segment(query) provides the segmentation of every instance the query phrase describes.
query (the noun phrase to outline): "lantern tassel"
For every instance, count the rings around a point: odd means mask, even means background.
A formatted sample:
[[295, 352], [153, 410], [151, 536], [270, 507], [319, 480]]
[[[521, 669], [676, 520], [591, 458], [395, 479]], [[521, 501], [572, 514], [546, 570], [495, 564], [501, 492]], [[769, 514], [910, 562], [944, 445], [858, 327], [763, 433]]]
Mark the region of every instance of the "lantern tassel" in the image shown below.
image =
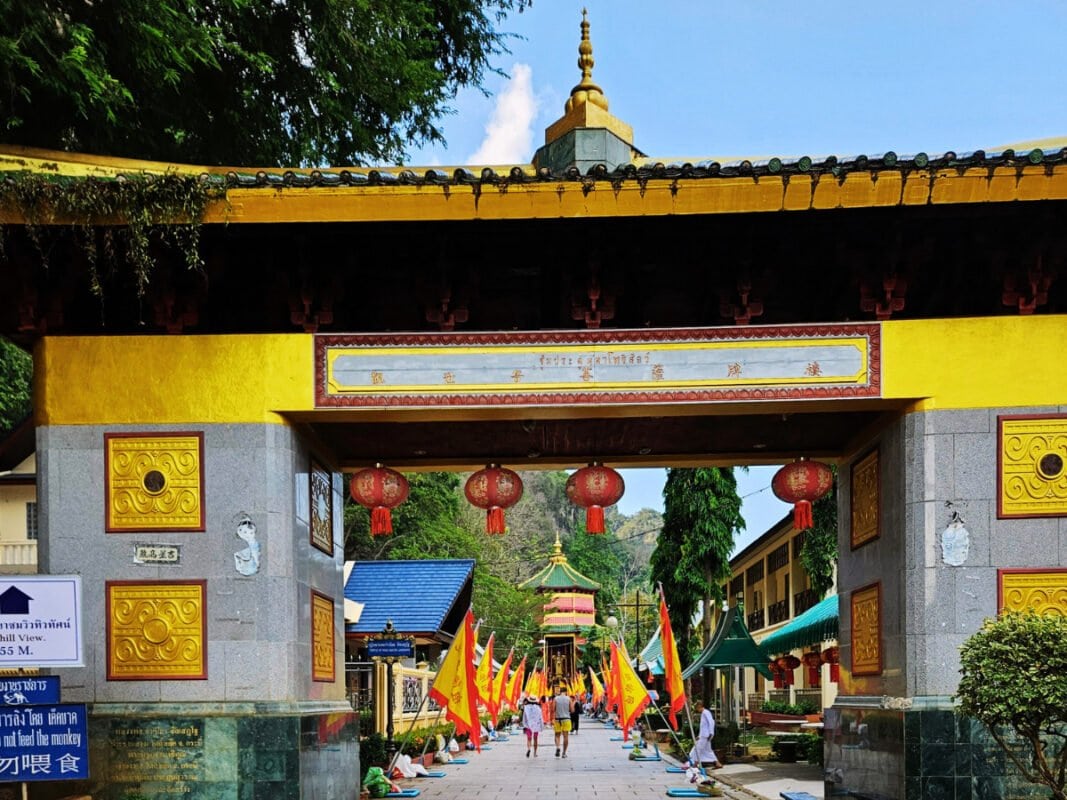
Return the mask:
[[587, 508], [586, 521], [586, 530], [588, 534], [605, 534], [605, 523], [603, 506], [593, 505]]
[[812, 503], [807, 500], [800, 500], [795, 503], [794, 508], [794, 522], [793, 526], [796, 532], [809, 529], [813, 526]]
[[382, 506], [375, 506], [371, 512], [371, 527], [370, 531], [372, 536], [385, 535], [393, 533], [391, 514], [389, 508]]
[[840, 668], [838, 663], [832, 663], [830, 666], [830, 678], [831, 682], [835, 683], [839, 683], [839, 672]]
[[487, 510], [487, 515], [486, 530], [488, 534], [503, 535], [506, 531], [504, 509], [499, 506], [493, 506]]

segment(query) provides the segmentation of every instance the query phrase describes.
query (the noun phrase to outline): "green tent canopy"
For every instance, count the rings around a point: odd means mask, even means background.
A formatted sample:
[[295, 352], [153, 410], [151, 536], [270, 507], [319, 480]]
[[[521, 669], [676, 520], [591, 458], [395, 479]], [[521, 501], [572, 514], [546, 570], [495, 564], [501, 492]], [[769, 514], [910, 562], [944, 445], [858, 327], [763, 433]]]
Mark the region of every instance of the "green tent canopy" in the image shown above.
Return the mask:
[[760, 644], [766, 652], [774, 654], [786, 653], [838, 637], [839, 621], [838, 596], [836, 594], [827, 597], [780, 629], [765, 638]]
[[724, 668], [736, 666], [753, 667], [768, 679], [772, 679], [773, 675], [768, 668], [769, 658], [762, 647], [753, 640], [743, 620], [743, 607], [738, 605], [730, 608], [723, 613], [709, 643], [693, 663], [683, 671], [683, 678], [688, 679], [698, 673], [701, 669]]

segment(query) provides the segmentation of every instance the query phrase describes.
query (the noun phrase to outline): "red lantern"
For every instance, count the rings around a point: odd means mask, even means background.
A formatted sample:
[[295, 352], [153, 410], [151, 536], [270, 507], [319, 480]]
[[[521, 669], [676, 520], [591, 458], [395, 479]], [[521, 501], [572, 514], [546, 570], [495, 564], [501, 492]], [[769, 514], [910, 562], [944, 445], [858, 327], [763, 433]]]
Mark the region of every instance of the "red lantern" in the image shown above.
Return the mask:
[[567, 497], [573, 504], [586, 508], [586, 529], [588, 534], [601, 534], [605, 533], [604, 520], [604, 508], [617, 503], [624, 493], [625, 485], [622, 476], [614, 470], [594, 462], [588, 466], [578, 470], [568, 478], [565, 489]]
[[818, 687], [821, 683], [821, 654], [817, 651], [812, 651], [803, 654], [802, 661], [808, 669], [808, 682], [810, 687]]
[[829, 466], [820, 462], [801, 459], [793, 463], [783, 466], [773, 477], [771, 487], [776, 497], [784, 502], [794, 503], [794, 528], [798, 531], [811, 528], [813, 524], [811, 503], [827, 494], [833, 486], [833, 474]]
[[835, 683], [839, 681], [839, 648], [835, 646], [822, 651], [820, 655], [822, 662], [830, 665], [830, 680]]
[[774, 686], [777, 689], [783, 689], [786, 685], [783, 670], [779, 667], [777, 662], [771, 661], [768, 665], [769, 669], [772, 673]]
[[409, 484], [402, 474], [377, 463], [374, 468], [366, 468], [355, 473], [350, 482], [350, 494], [357, 503], [372, 510], [370, 534], [374, 536], [393, 533], [390, 509], [397, 507], [407, 498], [409, 491]]
[[506, 531], [504, 510], [514, 505], [522, 496], [524, 487], [520, 476], [514, 471], [491, 464], [470, 476], [465, 485], [464, 492], [469, 502], [477, 507], [485, 509], [487, 513], [486, 530], [488, 534], [502, 534]]
[[787, 685], [793, 685], [794, 681], [794, 671], [801, 663], [799, 659], [790, 654], [779, 658], [776, 662], [779, 668], [784, 674]]

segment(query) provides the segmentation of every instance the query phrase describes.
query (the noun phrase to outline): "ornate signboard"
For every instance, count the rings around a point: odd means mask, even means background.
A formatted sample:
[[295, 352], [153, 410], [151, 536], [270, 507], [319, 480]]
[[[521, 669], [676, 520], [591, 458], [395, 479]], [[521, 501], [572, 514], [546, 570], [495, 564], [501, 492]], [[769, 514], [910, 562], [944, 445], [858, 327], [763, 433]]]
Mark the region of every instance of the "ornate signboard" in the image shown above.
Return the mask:
[[998, 455], [998, 518], [1045, 517], [1067, 516], [1067, 415], [1007, 415], [998, 417], [999, 440]]
[[311, 591], [311, 634], [312, 676], [313, 681], [328, 682], [335, 682], [334, 615], [334, 603], [332, 599], [317, 592]]
[[1057, 614], [1067, 616], [1067, 568], [1050, 567], [1043, 569], [998, 569], [998, 611], [1026, 611], [1031, 610], [1039, 614]]
[[881, 587], [880, 582], [853, 591], [851, 596], [852, 674], [858, 676], [882, 674], [881, 636], [881, 616], [880, 611]]
[[333, 555], [333, 496], [330, 473], [312, 459], [310, 467], [310, 542], [316, 548], [329, 555]]
[[205, 679], [207, 675], [206, 632], [206, 580], [193, 581], [154, 581], [148, 582], [108, 581], [105, 586], [107, 609], [107, 680], [166, 680]]
[[110, 533], [154, 531], [205, 531], [203, 492], [203, 433], [114, 433], [105, 435], [105, 483], [106, 515], [105, 530]]
[[590, 403], [724, 402], [756, 400], [880, 397], [880, 329], [877, 323], [844, 325], [651, 330], [392, 335], [316, 335], [316, 406], [321, 407], [409, 407], [508, 404], [564, 405]]
[[880, 535], [879, 510], [880, 506], [879, 453], [876, 448], [851, 466], [850, 492], [851, 506], [851, 548], [855, 549], [875, 539]]

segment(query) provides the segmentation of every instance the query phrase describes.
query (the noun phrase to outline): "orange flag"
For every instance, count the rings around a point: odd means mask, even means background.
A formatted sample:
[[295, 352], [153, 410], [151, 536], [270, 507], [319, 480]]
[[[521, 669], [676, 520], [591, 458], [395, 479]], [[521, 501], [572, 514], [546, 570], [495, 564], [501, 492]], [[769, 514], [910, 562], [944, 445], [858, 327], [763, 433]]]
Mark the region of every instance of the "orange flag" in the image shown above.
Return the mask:
[[475, 676], [475, 682], [479, 701], [491, 712], [492, 708], [492, 699], [493, 677], [492, 667], [493, 657], [493, 646], [495, 633], [491, 633], [483, 652], [482, 658], [478, 665]]
[[474, 651], [473, 612], [469, 609], [439, 669], [429, 696], [446, 709], [446, 718], [455, 724], [456, 733], [467, 733], [479, 752], [481, 727], [477, 709], [477, 691], [475, 686], [473, 665]]
[[526, 657], [524, 656], [518, 667], [512, 674], [508, 681], [507, 696], [508, 701], [513, 709], [518, 709], [519, 695], [522, 690], [525, 675]]
[[498, 714], [507, 699], [506, 693], [507, 677], [509, 672], [513, 654], [513, 649], [509, 653], [503, 665], [497, 674], [494, 681], [493, 696], [493, 703], [490, 707], [490, 712], [494, 728], [496, 727]]
[[620, 726], [623, 732], [623, 740], [627, 741], [629, 732], [637, 717], [651, 701], [649, 693], [630, 663], [625, 645], [617, 646], [613, 641], [612, 646], [613, 682], [617, 682], [616, 693], [619, 709], [618, 714]]
[[[613, 673], [611, 667], [606, 663], [602, 657], [601, 661], [602, 665], [602, 675], [604, 679], [605, 692], [607, 709], [610, 713], [617, 704], [617, 700], [615, 692], [615, 683]], [[614, 658], [611, 662], [614, 663]]]
[[666, 684], [666, 690], [670, 697], [668, 719], [673, 729], [678, 730], [677, 712], [684, 708], [686, 701], [686, 696], [676, 641], [674, 637], [663, 591], [660, 586], [660, 607], [661, 647], [663, 655]]
[[589, 667], [590, 683], [592, 694], [592, 702], [594, 707], [598, 706], [604, 695], [604, 688], [591, 667]]

